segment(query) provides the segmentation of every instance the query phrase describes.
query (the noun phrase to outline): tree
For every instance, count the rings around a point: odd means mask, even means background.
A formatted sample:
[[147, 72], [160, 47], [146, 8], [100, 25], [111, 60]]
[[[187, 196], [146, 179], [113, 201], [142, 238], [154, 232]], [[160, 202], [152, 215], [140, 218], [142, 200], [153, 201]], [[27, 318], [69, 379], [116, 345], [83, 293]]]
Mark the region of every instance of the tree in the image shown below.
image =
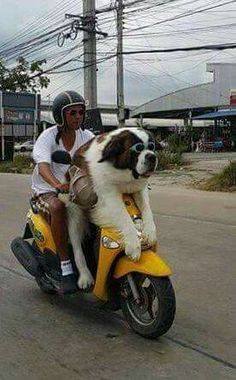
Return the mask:
[[30, 63], [25, 59], [23, 57], [19, 57], [17, 61], [17, 65], [11, 69], [7, 68], [3, 61], [0, 59], [0, 89], [3, 91], [11, 91], [15, 92], [20, 91], [24, 91], [37, 92], [41, 88], [47, 88], [50, 82], [50, 80], [47, 76], [43, 75], [42, 65], [47, 62], [44, 60], [37, 61]]

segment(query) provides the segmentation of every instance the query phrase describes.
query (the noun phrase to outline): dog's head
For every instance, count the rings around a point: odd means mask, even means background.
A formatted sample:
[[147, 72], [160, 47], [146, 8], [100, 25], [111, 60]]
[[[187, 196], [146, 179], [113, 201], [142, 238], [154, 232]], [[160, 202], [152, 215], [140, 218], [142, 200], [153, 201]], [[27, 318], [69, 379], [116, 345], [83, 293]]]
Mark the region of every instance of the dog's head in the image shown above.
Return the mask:
[[109, 161], [116, 169], [127, 169], [131, 170], [134, 178], [137, 179], [140, 177], [149, 177], [153, 173], [157, 166], [156, 145], [153, 136], [148, 132], [140, 128], [125, 128], [114, 131], [109, 134], [109, 138], [103, 149], [101, 159], [97, 162]]

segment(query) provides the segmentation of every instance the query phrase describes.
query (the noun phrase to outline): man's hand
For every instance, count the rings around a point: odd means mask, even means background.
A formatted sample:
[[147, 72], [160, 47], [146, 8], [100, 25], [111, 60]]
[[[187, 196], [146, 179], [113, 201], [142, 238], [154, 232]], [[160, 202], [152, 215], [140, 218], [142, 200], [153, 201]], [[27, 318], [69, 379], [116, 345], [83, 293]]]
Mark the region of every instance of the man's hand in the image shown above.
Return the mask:
[[68, 193], [69, 191], [69, 184], [67, 183], [63, 184], [59, 184], [54, 187], [61, 193]]

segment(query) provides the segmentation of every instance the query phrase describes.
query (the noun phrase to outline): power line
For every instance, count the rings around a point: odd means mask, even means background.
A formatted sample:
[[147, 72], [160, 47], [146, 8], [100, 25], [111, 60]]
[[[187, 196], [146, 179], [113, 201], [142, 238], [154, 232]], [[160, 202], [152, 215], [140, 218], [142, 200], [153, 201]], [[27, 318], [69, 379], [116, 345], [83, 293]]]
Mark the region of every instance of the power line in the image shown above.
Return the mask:
[[170, 49], [153, 49], [145, 50], [127, 51], [123, 52], [123, 55], [145, 54], [160, 53], [168, 53], [182, 51], [189, 51], [208, 50], [222, 50], [235, 49], [236, 47], [236, 43], [229, 43], [227, 44], [205, 45], [190, 47], [168, 48]]
[[[187, 17], [192, 16], [192, 15], [202, 13], [208, 10], [221, 7], [235, 2], [235, 0], [231, 0], [220, 4], [209, 7], [202, 9], [198, 9], [198, 8], [190, 12], [185, 12], [177, 16], [172, 17], [161, 21], [156, 22], [152, 24], [145, 25], [141, 27], [135, 29], [131, 29], [130, 32], [146, 29], [153, 26], [160, 25], [167, 22], [176, 20]], [[129, 33], [129, 32], [130, 31], [126, 32]], [[200, 8], [202, 8], [201, 6]]]

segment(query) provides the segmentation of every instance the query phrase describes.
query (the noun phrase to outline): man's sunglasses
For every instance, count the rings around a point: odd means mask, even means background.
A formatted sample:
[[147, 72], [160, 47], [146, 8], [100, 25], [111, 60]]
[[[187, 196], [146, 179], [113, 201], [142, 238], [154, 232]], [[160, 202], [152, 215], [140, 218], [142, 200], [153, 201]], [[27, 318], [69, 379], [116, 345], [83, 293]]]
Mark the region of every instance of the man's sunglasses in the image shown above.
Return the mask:
[[78, 110], [68, 110], [67, 113], [68, 115], [74, 117], [78, 115], [80, 116], [84, 115], [85, 111], [86, 110], [80, 109]]

